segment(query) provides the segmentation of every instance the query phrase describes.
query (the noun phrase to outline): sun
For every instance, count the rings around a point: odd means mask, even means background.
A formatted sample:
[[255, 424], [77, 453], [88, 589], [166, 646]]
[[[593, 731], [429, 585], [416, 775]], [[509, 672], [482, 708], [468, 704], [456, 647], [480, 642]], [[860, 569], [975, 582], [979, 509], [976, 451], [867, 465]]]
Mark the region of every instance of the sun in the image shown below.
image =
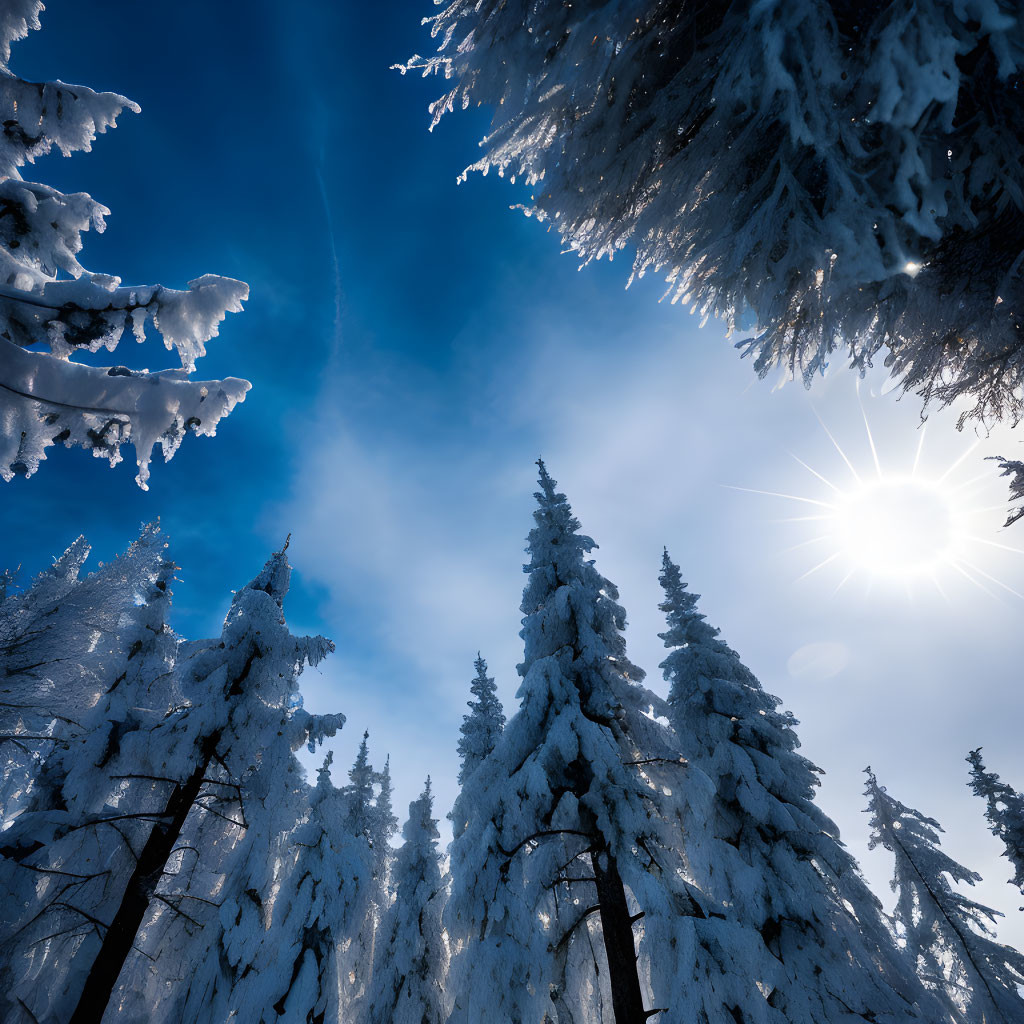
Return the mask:
[[[780, 520], [797, 524], [811, 535], [785, 550], [809, 554], [811, 563], [797, 580], [829, 573], [837, 580], [836, 592], [859, 575], [870, 585], [897, 584], [909, 590], [920, 581], [944, 594], [951, 579], [964, 580], [992, 594], [998, 592], [1024, 597], [984, 566], [993, 549], [1024, 555], [1024, 550], [992, 540], [1008, 510], [1008, 502], [991, 503], [991, 486], [999, 474], [986, 463], [984, 473], [977, 473], [977, 460], [967, 460], [981, 442], [975, 442], [938, 473], [923, 470], [925, 424], [919, 428], [916, 448], [904, 464], [883, 468], [871, 429], [861, 408], [871, 460], [858, 467], [822, 421], [818, 419], [840, 460], [839, 470], [819, 471], [795, 454], [791, 456], [817, 482], [811, 494], [791, 494], [736, 488], [797, 503], [807, 512]], [[975, 474], [964, 480], [964, 474], [973, 469]]]
[[910, 477], [892, 477], [870, 481], [839, 495], [832, 518], [836, 542], [850, 561], [858, 563], [870, 572], [890, 576], [913, 576], [929, 573], [953, 554], [960, 532], [956, 495], [930, 481], [920, 481]]

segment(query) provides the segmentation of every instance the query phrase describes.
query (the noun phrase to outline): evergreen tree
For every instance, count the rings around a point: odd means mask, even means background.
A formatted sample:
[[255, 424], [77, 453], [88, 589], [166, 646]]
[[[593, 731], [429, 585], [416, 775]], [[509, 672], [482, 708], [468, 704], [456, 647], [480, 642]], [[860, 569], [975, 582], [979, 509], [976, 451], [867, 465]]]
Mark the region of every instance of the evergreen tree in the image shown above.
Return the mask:
[[1024, 796], [1000, 780], [999, 776], [986, 770], [981, 757], [981, 747], [970, 752], [967, 759], [971, 765], [971, 789], [986, 800], [986, 814], [990, 829], [1005, 845], [1004, 855], [1009, 859], [1014, 869], [1014, 877], [1009, 881], [1024, 892]]
[[878, 900], [870, 893], [854, 862], [840, 842], [836, 826], [812, 801], [820, 770], [797, 753], [796, 719], [778, 710], [779, 699], [769, 695], [697, 609], [698, 595], [689, 592], [666, 550], [661, 575], [668, 630], [660, 636], [671, 652], [661, 666], [670, 685], [668, 713], [689, 766], [679, 805], [687, 870], [695, 884], [750, 937], [755, 936], [779, 967], [770, 983], [762, 976], [768, 1002], [788, 1024], [829, 1024], [852, 1020], [932, 1021], [934, 1008], [893, 941]]
[[954, 890], [951, 883], [980, 881], [982, 876], [963, 867], [939, 849], [941, 825], [890, 796], [868, 767], [867, 794], [871, 819], [870, 848], [881, 845], [895, 855], [895, 871], [892, 886], [897, 895], [896, 917], [908, 953], [925, 984], [942, 998], [952, 1019], [970, 1024], [1010, 1024], [1024, 1019], [1024, 1003], [1016, 987], [1024, 983], [1024, 955], [995, 941], [992, 925], [998, 913], [971, 900]]
[[334, 755], [329, 753], [318, 773], [317, 784], [303, 801], [304, 812], [280, 846], [279, 889], [265, 908], [263, 927], [247, 928], [241, 923], [244, 910], [236, 915], [236, 939], [245, 967], [231, 985], [229, 1012], [205, 1019], [234, 1019], [268, 1023], [280, 1020], [319, 1024], [353, 1018], [341, 1005], [340, 949], [362, 923], [366, 892], [372, 869], [369, 847], [346, 831], [344, 791], [331, 783], [329, 768]]
[[[487, 676], [487, 663], [478, 653], [475, 663], [476, 675], [471, 683], [471, 692], [477, 698], [466, 703], [471, 712], [463, 717], [457, 749], [460, 757], [459, 786], [464, 787], [468, 779], [493, 750], [505, 724], [505, 717], [501, 703], [497, 696], [494, 678]], [[457, 834], [465, 825], [467, 811], [462, 805], [461, 790], [448, 816]]]
[[447, 1017], [447, 1004], [444, 985], [447, 962], [447, 952], [441, 928], [441, 917], [444, 893], [437, 849], [438, 832], [436, 820], [432, 817], [433, 801], [428, 777], [423, 794], [410, 804], [408, 820], [403, 828], [404, 842], [395, 859], [395, 899], [382, 920], [366, 1017], [367, 1024], [443, 1024]]
[[[103, 231], [109, 210], [84, 193], [66, 195], [46, 185], [27, 182], [21, 177], [24, 167], [55, 148], [67, 157], [74, 151], [89, 151], [97, 134], [107, 131], [125, 108], [139, 113], [139, 106], [122, 96], [57, 81], [38, 83], [22, 79], [9, 70], [10, 45], [38, 27], [42, 0], [8, 0], [0, 21], [0, 118], [5, 126], [0, 143], [0, 243], [0, 449], [0, 478], [33, 474], [51, 444], [80, 445], [117, 464], [122, 443], [135, 445], [139, 485], [145, 488], [153, 449], [159, 443], [165, 459], [172, 457], [187, 432], [213, 436], [218, 423], [245, 395], [250, 385], [244, 380], [193, 381], [189, 378], [228, 311], [240, 311], [249, 289], [241, 282], [208, 274], [197, 278], [183, 292], [160, 286], [127, 286], [116, 277], [87, 271], [78, 260], [84, 230]], [[128, 327], [138, 341], [145, 341], [147, 323], [161, 335], [166, 348], [176, 352], [181, 368], [154, 372], [92, 366], [70, 358], [116, 348]]]
[[501, 703], [497, 696], [495, 680], [487, 675], [487, 662], [478, 654], [474, 664], [476, 675], [471, 683], [471, 691], [476, 699], [466, 703], [471, 712], [463, 717], [458, 748], [460, 758], [459, 785], [463, 785], [468, 777], [492, 751], [504, 727], [505, 719]]
[[167, 752], [160, 797], [147, 812], [156, 822], [138, 856], [83, 984], [71, 1022], [99, 1021], [111, 998], [121, 1012], [154, 1020], [215, 1021], [238, 974], [245, 971], [246, 940], [264, 919], [268, 897], [277, 882], [282, 843], [302, 809], [302, 770], [291, 751], [334, 734], [345, 719], [339, 715], [313, 716], [302, 709], [297, 680], [304, 663], [317, 664], [334, 646], [322, 637], [295, 638], [287, 629], [282, 608], [291, 575], [284, 550], [273, 555], [254, 580], [234, 595], [220, 640], [187, 644], [179, 651], [177, 672], [184, 704], [151, 734], [157, 750]]
[[[597, 1019], [595, 971], [574, 971], [592, 949], [615, 1022], [638, 1022], [655, 1009], [669, 1007], [665, 1019], [684, 1021], [724, 973], [736, 1003], [741, 989], [754, 991], [764, 1014], [751, 1020], [772, 1019], [726, 922], [717, 928], [711, 911], [681, 879], [673, 848], [677, 837], [661, 805], [682, 768], [663, 726], [653, 719], [662, 702], [642, 686], [643, 672], [627, 660], [623, 635], [625, 616], [614, 587], [585, 556], [594, 548], [541, 462], [535, 526], [529, 536], [529, 578], [522, 601], [524, 652], [519, 710], [503, 731], [491, 755], [467, 778], [461, 798], [468, 820], [453, 842], [451, 855], [452, 891], [445, 927], [453, 946], [454, 1021], [537, 1021], [554, 1012], [560, 1022]], [[634, 927], [643, 929], [639, 961]], [[714, 1022], [728, 1020], [721, 1005]], [[718, 970], [732, 956], [731, 971]]]
[[[178, 698], [172, 672], [178, 641], [166, 623], [174, 565], [166, 556], [163, 535], [151, 524], [126, 553], [83, 581], [76, 578], [88, 546], [81, 544], [9, 607], [0, 613], [17, 638], [7, 653], [8, 682], [22, 697], [4, 710], [21, 717], [10, 735], [20, 737], [30, 715], [45, 750], [14, 740], [9, 746], [31, 751], [31, 760], [8, 759], [7, 782], [28, 779], [24, 792], [12, 792], [0, 855], [0, 887], [9, 895], [0, 932], [0, 989], [7, 1003], [5, 1019], [66, 1019], [103, 938], [105, 925], [115, 914], [137, 858], [158, 820], [152, 810], [166, 788], [164, 762], [168, 752], [156, 737]], [[36, 661], [48, 651], [49, 661]]]
[[884, 349], [892, 377], [929, 400], [971, 399], [975, 416], [1019, 419], [1024, 411], [1020, 318], [1024, 281], [1018, 271], [1024, 244], [1024, 171], [1018, 159], [1024, 109], [1020, 80], [1024, 54], [1020, 6], [1012, 0], [898, 0], [894, 3], [796, 0], [785, 3], [679, 3], [657, 0], [588, 4], [543, 0], [448, 0], [429, 21], [439, 54], [404, 65], [443, 77], [445, 92], [431, 106], [433, 124], [455, 108], [484, 105], [494, 112], [481, 157], [470, 169], [524, 178], [529, 195], [520, 209], [550, 223], [584, 262], [634, 249], [633, 274], [663, 274], [672, 297], [754, 335], [744, 346], [762, 377], [775, 367], [810, 381], [838, 351], [861, 369]]
[[343, 789], [344, 827], [350, 842], [356, 845], [365, 859], [365, 874], [359, 875], [352, 898], [351, 924], [342, 946], [341, 972], [343, 1016], [356, 1019], [364, 1002], [372, 976], [375, 938], [380, 915], [387, 906], [387, 874], [390, 837], [396, 826], [390, 803], [391, 792], [389, 767], [382, 773], [376, 772], [368, 758], [368, 732], [364, 732], [353, 767], [349, 770], [349, 784]]

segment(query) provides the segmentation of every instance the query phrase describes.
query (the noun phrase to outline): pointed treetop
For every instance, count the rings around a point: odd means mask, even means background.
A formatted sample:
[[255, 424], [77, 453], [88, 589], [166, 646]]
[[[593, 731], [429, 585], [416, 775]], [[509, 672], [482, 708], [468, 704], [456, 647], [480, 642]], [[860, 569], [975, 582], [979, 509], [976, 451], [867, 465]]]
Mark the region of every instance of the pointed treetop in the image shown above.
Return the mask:
[[469, 777], [491, 753], [505, 725], [505, 717], [502, 705], [497, 696], [495, 682], [488, 674], [487, 662], [478, 651], [475, 662], [476, 676], [471, 682], [471, 692], [476, 699], [466, 702], [470, 712], [463, 717], [458, 745], [461, 762], [458, 778], [459, 784], [463, 785]]
[[437, 821], [433, 816], [433, 796], [431, 788], [431, 780], [428, 774], [424, 789], [418, 798], [412, 801], [409, 806], [409, 817], [402, 830], [403, 838], [408, 842], [415, 844], [422, 844], [425, 836], [431, 849], [439, 836]]
[[318, 770], [318, 785], [330, 782], [330, 767], [333, 761], [334, 754], [332, 750], [329, 750], [322, 765]]
[[272, 597], [279, 608], [283, 608], [284, 599], [289, 590], [291, 569], [286, 556], [287, 542], [284, 548], [278, 552], [274, 552], [264, 565], [259, 574], [246, 586], [246, 590], [263, 591]]
[[991, 832], [1005, 844], [1004, 854], [1014, 867], [1014, 877], [1008, 881], [1024, 891], [1024, 796], [1000, 780], [999, 775], [986, 770], [979, 747], [969, 753], [967, 759], [971, 766], [971, 779], [970, 786], [974, 793], [986, 800], [986, 814]]

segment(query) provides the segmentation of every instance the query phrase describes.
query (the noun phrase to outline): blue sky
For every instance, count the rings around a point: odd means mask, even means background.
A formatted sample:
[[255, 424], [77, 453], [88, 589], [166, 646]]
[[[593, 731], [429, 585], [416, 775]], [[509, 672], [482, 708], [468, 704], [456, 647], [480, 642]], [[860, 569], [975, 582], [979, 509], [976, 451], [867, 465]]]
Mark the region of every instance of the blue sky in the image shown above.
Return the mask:
[[[776, 491], [820, 500], [828, 488], [793, 459], [845, 484], [849, 476], [818, 415], [865, 473], [873, 464], [860, 409], [873, 427], [884, 471], [907, 472], [920, 439], [917, 402], [879, 394], [879, 376], [857, 389], [852, 374], [837, 372], [811, 391], [758, 381], [714, 321], [702, 328], [686, 310], [660, 303], [658, 282], [642, 281], [626, 291], [624, 261], [578, 269], [550, 232], [508, 209], [522, 194], [494, 177], [455, 184], [487, 125], [481, 110], [449, 117], [431, 134], [425, 108], [438, 86], [388, 69], [431, 43], [419, 20], [431, 4], [307, 4], [296, 18], [281, 4], [51, 0], [40, 33], [17, 45], [11, 64], [22, 76], [56, 78], [122, 92], [143, 105], [84, 155], [41, 161], [35, 176], [65, 191], [86, 191], [112, 209], [106, 234], [87, 239], [83, 263], [131, 282], [181, 285], [206, 271], [248, 280], [252, 299], [211, 344], [198, 376], [245, 376], [254, 389], [212, 440], [188, 439], [170, 465], [155, 465], [148, 494], [137, 490], [127, 464], [111, 471], [82, 452], [54, 451], [36, 477], [3, 487], [1, 561], [34, 572], [83, 532], [101, 560], [127, 545], [142, 522], [160, 515], [180, 567], [174, 624], [186, 637], [215, 634], [231, 595], [291, 531], [295, 584], [287, 609], [293, 630], [330, 635], [339, 653], [304, 679], [308, 706], [349, 715], [336, 763], [348, 764], [364, 726], [376, 761], [391, 752], [400, 814], [430, 771], [442, 814], [453, 797], [457, 732], [478, 647], [489, 660], [508, 708], [514, 704], [524, 538], [530, 526], [535, 457], [542, 453], [599, 548], [598, 567], [621, 588], [632, 655], [661, 689], [657, 564], [666, 543], [722, 634], [799, 720], [805, 754], [827, 771], [821, 797], [883, 899], [890, 865], [885, 853], [866, 854], [862, 767], [870, 763], [897, 797], [944, 822], [949, 851], [986, 876], [980, 897], [1009, 914], [1002, 937], [1024, 946], [1019, 899], [966, 781], [966, 751], [982, 744], [992, 768], [1024, 787], [1019, 731], [1024, 705], [1019, 678], [1021, 599], [978, 575], [979, 587], [949, 572], [943, 588], [893, 586], [859, 573], [837, 592], [838, 563], [800, 579], [819, 559], [810, 523], [779, 522], [815, 507], [750, 491]], [[1024, 525], [1003, 533], [996, 509], [975, 518], [977, 567], [1024, 593], [1024, 556], [991, 545], [1024, 546]], [[1015, 437], [1001, 427], [946, 478], [972, 483], [974, 505], [996, 505], [1005, 494], [984, 454], [1014, 452]], [[954, 430], [955, 414], [932, 415], [919, 467], [938, 477], [976, 440]], [[152, 342], [116, 358], [157, 369], [168, 355]]]

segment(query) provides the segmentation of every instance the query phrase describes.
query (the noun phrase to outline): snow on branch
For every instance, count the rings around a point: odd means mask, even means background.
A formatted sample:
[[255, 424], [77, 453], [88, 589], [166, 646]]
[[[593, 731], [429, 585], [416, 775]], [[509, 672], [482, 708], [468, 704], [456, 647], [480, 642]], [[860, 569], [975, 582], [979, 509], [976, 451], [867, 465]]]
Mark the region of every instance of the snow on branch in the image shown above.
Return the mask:
[[544, 0], [446, 0], [427, 22], [438, 48], [432, 57], [413, 57], [398, 69], [443, 77], [443, 94], [429, 107], [433, 127], [447, 112], [483, 104], [494, 116], [473, 171], [493, 171], [528, 185], [521, 210], [551, 224], [584, 263], [630, 250], [635, 278], [651, 272], [667, 280], [667, 294], [703, 315], [721, 317], [730, 331], [753, 332], [743, 346], [760, 376], [777, 370], [810, 383], [836, 357], [863, 371], [880, 357], [904, 388], [940, 405], [969, 398], [968, 415], [983, 420], [1024, 418], [1024, 349], [1020, 319], [1024, 298], [1024, 180], [1019, 141], [1024, 120], [1024, 47], [1019, 4], [1006, 0], [864, 4], [801, 0], [779, 3], [680, 3], [652, 0], [589, 4]]
[[[20, 79], [6, 68], [10, 44], [39, 26], [39, 0], [6, 2], [0, 12], [0, 355], [0, 478], [34, 474], [51, 445], [83, 446], [116, 465], [124, 442], [135, 444], [139, 486], [146, 488], [153, 447], [160, 443], [165, 460], [173, 456], [187, 431], [212, 437], [217, 424], [245, 396], [250, 384], [236, 378], [207, 382], [187, 380], [228, 312], [240, 312], [249, 287], [239, 280], [207, 274], [192, 280], [184, 291], [158, 285], [126, 286], [113, 275], [89, 272], [78, 260], [84, 230], [103, 231], [109, 210], [84, 193], [64, 194], [46, 185], [23, 181], [19, 169], [56, 148], [64, 155], [89, 150], [96, 135], [115, 125], [118, 114], [126, 108], [138, 113], [138, 105], [121, 96], [57, 82], [35, 83]], [[147, 324], [161, 335], [165, 348], [176, 353], [181, 369], [132, 371], [122, 367], [91, 367], [75, 361], [104, 348], [113, 353], [128, 327], [138, 342], [145, 342]]]

